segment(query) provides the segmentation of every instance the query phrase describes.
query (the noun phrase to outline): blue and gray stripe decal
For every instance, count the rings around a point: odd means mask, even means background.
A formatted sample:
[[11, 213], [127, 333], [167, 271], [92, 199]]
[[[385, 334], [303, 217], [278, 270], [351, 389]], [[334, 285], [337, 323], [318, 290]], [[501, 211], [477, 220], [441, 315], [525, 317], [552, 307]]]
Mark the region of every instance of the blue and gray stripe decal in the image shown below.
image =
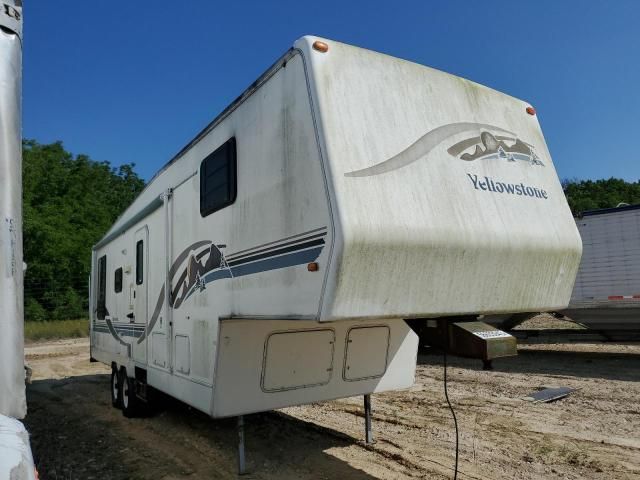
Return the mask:
[[219, 279], [239, 277], [313, 262], [318, 258], [324, 247], [327, 229], [324, 227], [301, 234], [258, 246], [223, 257], [220, 268], [206, 273], [201, 277], [200, 282], [195, 283], [189, 290], [184, 299], [188, 298], [197, 290], [203, 290], [206, 284]]
[[[220, 249], [224, 247], [216, 245], [209, 241], [195, 242], [179, 254], [170, 269], [170, 277], [175, 280], [175, 287], [171, 294], [171, 306], [177, 310], [194, 292], [203, 291], [208, 283], [221, 279], [240, 277], [314, 262], [320, 255], [326, 243], [327, 226], [236, 252], [225, 256]], [[111, 334], [120, 341], [120, 337], [135, 337], [140, 344], [153, 329], [162, 309], [165, 287], [163, 283], [152, 315], [146, 328], [144, 324], [136, 324], [113, 321], [107, 322], [97, 321], [92, 328], [94, 332]], [[180, 269], [186, 260], [186, 265]], [[198, 250], [202, 250], [194, 254]]]
[[[115, 322], [111, 321], [111, 326], [116, 334], [120, 336], [134, 337], [137, 338], [144, 334], [145, 326], [144, 324], [124, 323]], [[94, 322], [93, 331], [99, 333], [113, 333], [109, 327], [109, 324], [105, 321], [98, 321]]]

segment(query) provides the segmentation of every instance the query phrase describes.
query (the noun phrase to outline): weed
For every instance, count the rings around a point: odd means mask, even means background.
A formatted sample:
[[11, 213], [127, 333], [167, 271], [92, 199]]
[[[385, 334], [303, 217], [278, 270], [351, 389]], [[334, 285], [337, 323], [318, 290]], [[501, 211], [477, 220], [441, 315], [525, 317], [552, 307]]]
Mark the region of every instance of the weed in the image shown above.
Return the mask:
[[80, 319], [76, 320], [45, 321], [37, 322], [25, 322], [24, 331], [25, 341], [35, 341], [49, 339], [71, 338], [86, 337], [89, 335], [89, 322], [85, 319]]

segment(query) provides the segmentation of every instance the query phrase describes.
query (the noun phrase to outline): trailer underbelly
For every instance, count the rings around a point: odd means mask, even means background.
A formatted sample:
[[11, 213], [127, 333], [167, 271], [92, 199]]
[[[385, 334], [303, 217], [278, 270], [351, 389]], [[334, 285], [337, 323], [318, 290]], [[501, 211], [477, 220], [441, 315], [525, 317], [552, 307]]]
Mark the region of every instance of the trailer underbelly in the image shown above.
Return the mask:
[[219, 321], [219, 335], [210, 348], [216, 348], [215, 373], [211, 383], [189, 377], [168, 366], [164, 369], [136, 362], [125, 354], [112, 352], [93, 345], [91, 357], [105, 364], [125, 368], [131, 378], [136, 367], [146, 370], [148, 385], [214, 417], [226, 417], [358, 395], [410, 387], [414, 381], [418, 341], [417, 336], [403, 320], [320, 322], [300, 320], [231, 319]]

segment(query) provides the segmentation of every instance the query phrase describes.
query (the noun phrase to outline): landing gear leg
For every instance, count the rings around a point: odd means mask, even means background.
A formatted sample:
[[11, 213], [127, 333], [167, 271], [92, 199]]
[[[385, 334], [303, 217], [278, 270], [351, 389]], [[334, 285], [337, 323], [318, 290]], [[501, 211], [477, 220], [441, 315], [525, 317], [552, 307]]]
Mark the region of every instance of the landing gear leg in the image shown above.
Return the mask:
[[238, 472], [240, 476], [246, 473], [245, 458], [245, 443], [244, 422], [244, 418], [241, 414], [238, 418]]
[[364, 397], [365, 422], [365, 439], [367, 444], [372, 444], [373, 442], [372, 430], [371, 407], [371, 401], [370, 394], [365, 394]]

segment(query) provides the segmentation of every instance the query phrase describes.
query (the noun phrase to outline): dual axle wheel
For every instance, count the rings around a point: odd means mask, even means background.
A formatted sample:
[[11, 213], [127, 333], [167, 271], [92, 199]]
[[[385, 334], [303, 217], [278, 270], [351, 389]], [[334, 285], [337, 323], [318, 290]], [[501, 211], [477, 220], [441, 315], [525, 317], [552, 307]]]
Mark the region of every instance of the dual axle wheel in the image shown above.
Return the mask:
[[129, 418], [135, 417], [139, 413], [142, 401], [137, 396], [135, 392], [135, 380], [127, 375], [125, 368], [118, 370], [114, 364], [111, 374], [111, 394], [112, 406], [116, 408], [122, 409], [123, 415]]

